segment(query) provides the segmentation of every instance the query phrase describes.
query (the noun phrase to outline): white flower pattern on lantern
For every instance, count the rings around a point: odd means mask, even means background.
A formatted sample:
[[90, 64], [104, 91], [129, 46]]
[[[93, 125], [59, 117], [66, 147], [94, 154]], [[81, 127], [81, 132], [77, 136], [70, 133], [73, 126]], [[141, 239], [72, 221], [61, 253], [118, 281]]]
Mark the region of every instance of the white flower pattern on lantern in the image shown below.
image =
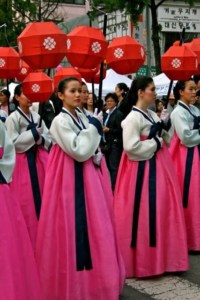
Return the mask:
[[93, 52], [95, 53], [99, 53], [101, 50], [101, 44], [98, 42], [93, 42], [93, 44], [91, 46]]
[[116, 50], [115, 48], [114, 55], [116, 58], [120, 58], [123, 57], [124, 53], [123, 49], [119, 48], [117, 48]]
[[32, 91], [36, 93], [40, 91], [40, 85], [36, 84], [33, 84], [32, 87]]
[[20, 40], [18, 43], [18, 47], [19, 53], [22, 53], [22, 48], [23, 50], [22, 45], [21, 41]]
[[144, 57], [145, 53], [143, 48], [142, 46], [140, 52], [141, 50], [141, 54], [142, 58]]
[[172, 67], [176, 69], [180, 67], [181, 65], [181, 60], [177, 58], [174, 58], [171, 63]]
[[6, 62], [3, 58], [0, 58], [0, 68], [4, 67], [5, 66]]
[[54, 49], [56, 46], [56, 42], [53, 38], [49, 37], [45, 38], [47, 39], [44, 39], [43, 45], [45, 48], [46, 49], [50, 51]]
[[69, 39], [67, 39], [67, 49], [69, 50], [71, 47], [71, 40]]
[[22, 74], [24, 75], [27, 74], [27, 68], [23, 67], [22, 66], [21, 73]]

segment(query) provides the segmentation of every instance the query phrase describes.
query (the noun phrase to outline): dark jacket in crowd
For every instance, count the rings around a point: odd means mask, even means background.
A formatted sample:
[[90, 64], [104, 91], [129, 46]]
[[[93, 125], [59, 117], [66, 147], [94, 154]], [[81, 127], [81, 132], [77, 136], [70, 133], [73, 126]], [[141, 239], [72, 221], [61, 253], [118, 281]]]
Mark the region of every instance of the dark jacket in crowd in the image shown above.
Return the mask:
[[126, 117], [130, 112], [132, 108], [132, 106], [125, 97], [118, 105], [118, 109], [123, 115], [125, 119]]
[[[111, 130], [104, 135], [105, 139], [104, 145], [102, 145], [102, 151], [104, 152], [108, 169], [110, 174], [112, 187], [113, 191], [114, 191], [117, 175], [120, 162], [123, 149], [122, 134], [122, 130], [121, 123], [124, 118], [124, 115], [116, 108], [111, 114], [107, 123], [105, 126], [109, 128]], [[104, 114], [104, 123], [106, 119], [108, 115], [108, 114]]]

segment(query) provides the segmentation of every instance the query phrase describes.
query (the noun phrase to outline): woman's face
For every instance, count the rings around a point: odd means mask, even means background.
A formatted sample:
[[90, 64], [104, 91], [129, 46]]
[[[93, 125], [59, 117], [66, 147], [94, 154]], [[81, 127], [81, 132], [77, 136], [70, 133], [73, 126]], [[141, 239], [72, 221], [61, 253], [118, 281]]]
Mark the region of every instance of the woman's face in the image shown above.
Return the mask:
[[87, 105], [92, 106], [93, 106], [93, 95], [91, 94], [89, 94], [87, 102]]
[[86, 104], [88, 99], [88, 95], [89, 95], [87, 86], [85, 85], [83, 85], [82, 84], [80, 97], [81, 103]]
[[125, 90], [121, 90], [117, 85], [115, 88], [115, 93], [119, 99], [119, 97], [121, 97], [124, 91]]
[[157, 110], [158, 112], [162, 112], [162, 111], [164, 107], [162, 102], [158, 102], [157, 106]]
[[7, 96], [0, 92], [0, 103], [3, 105], [8, 104], [8, 100]]
[[28, 108], [32, 106], [32, 102], [23, 94], [23, 91], [20, 96], [16, 95], [15, 96], [16, 100], [19, 102], [19, 106], [23, 108]]
[[109, 97], [106, 101], [106, 109], [112, 110], [115, 106], [116, 108], [116, 103], [112, 97]]
[[181, 99], [182, 100], [188, 104], [192, 104], [195, 103], [196, 93], [196, 85], [194, 81], [190, 80], [185, 83], [185, 87], [183, 91], [181, 90], [179, 91]]
[[58, 97], [63, 101], [63, 106], [68, 109], [74, 109], [80, 105], [80, 98], [81, 90], [81, 86], [79, 82], [74, 80], [67, 83], [65, 88], [64, 93], [58, 93]]
[[139, 97], [142, 97], [145, 102], [149, 105], [155, 103], [156, 97], [156, 95], [155, 86], [153, 82], [151, 83], [146, 87], [144, 91], [140, 90], [139, 91]]

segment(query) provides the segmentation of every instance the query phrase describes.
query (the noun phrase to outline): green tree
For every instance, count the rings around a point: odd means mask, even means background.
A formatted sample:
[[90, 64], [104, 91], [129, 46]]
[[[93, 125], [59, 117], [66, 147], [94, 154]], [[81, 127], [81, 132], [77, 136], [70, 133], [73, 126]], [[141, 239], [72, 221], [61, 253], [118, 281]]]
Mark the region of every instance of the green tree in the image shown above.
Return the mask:
[[8, 46], [6, 45], [15, 46], [16, 44], [16, 40], [18, 35], [22, 32], [26, 25], [30, 22], [36, 21], [40, 21], [55, 20], [59, 22], [63, 20], [58, 18], [56, 10], [61, 0], [54, 1], [46, 0], [0, 0], [0, 21], [1, 19], [0, 28], [0, 46]]
[[[154, 51], [155, 57], [155, 62], [156, 68], [158, 75], [161, 71], [161, 51], [160, 44], [159, 39], [160, 41], [160, 35], [161, 27], [158, 22], [157, 15], [157, 11], [159, 6], [165, 2], [167, 1], [165, 0], [159, 0], [161, 1], [155, 0], [93, 0], [92, 4], [93, 10], [95, 13], [97, 7], [101, 7], [100, 8], [107, 12], [111, 12], [117, 10], [125, 11], [126, 14], [130, 15], [130, 17], [135, 24], [137, 23], [139, 17], [142, 13], [145, 8], [149, 7], [149, 8], [151, 12], [152, 26], [152, 36], [151, 36], [153, 44]], [[185, 0], [184, 2], [190, 4], [188, 5], [193, 5], [195, 2], [195, 0]]]

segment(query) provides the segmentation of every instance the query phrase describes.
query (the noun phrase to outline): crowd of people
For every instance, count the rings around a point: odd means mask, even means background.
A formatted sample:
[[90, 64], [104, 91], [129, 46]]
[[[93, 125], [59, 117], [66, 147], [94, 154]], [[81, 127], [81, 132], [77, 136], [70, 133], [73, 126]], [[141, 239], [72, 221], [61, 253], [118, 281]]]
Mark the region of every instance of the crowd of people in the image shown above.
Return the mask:
[[19, 299], [24, 300], [117, 300], [123, 288], [125, 278], [154, 276], [168, 272], [180, 272], [189, 270], [188, 251], [200, 251], [200, 118], [200, 77], [191, 78], [185, 81], [178, 81], [168, 101], [156, 99], [156, 89], [152, 78], [144, 76], [133, 79], [130, 89], [123, 83], [119, 83], [113, 92], [106, 95], [104, 102], [89, 92], [86, 84], [73, 77], [61, 80], [57, 91], [47, 103], [34, 104], [24, 95], [22, 84], [16, 86], [12, 103], [9, 102], [10, 95], [7, 90], [0, 91], [0, 184], [2, 229], [0, 233], [1, 262], [0, 281], [1, 295], [11, 300]]

